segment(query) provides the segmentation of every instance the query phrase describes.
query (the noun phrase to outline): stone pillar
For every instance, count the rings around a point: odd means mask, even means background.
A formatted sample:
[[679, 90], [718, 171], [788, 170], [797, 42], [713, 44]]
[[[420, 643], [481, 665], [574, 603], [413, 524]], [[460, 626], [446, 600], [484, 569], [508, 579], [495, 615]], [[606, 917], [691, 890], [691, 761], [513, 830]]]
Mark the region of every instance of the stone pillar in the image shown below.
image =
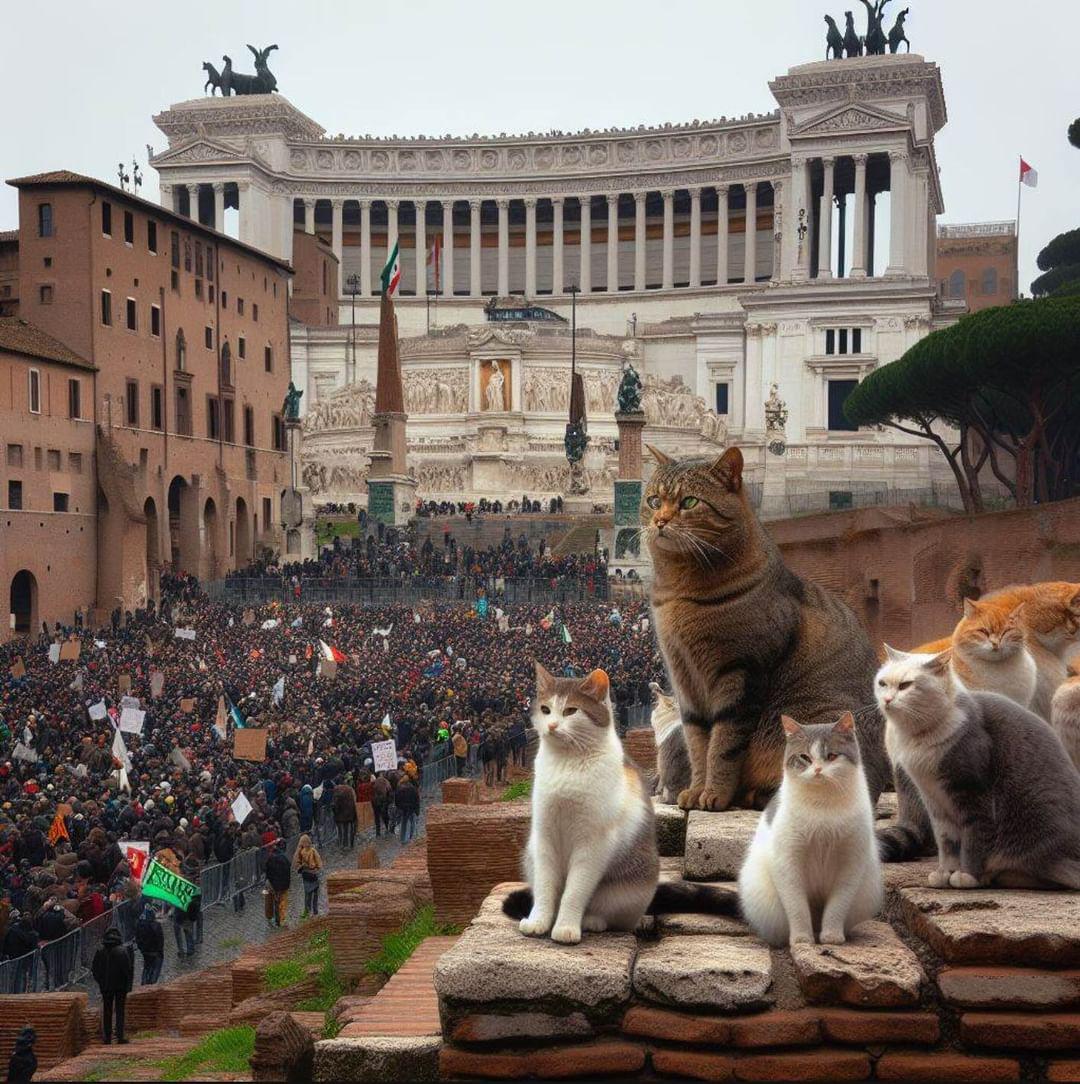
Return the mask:
[[641, 480], [643, 456], [642, 449], [642, 432], [646, 422], [644, 411], [624, 412], [616, 411], [615, 416], [618, 428], [619, 443], [618, 462], [618, 479], [623, 480]]
[[563, 250], [564, 246], [564, 226], [563, 213], [564, 201], [562, 196], [552, 197], [553, 221], [552, 287], [553, 295], [563, 294], [564, 282]]
[[647, 197], [647, 192], [639, 192], [634, 194], [635, 204], [635, 237], [634, 260], [634, 290], [639, 292], [646, 290], [647, 225], [646, 227]]
[[893, 151], [889, 153], [890, 167], [891, 218], [890, 229], [890, 257], [886, 275], [892, 276], [906, 274], [905, 255], [907, 205], [908, 199], [908, 154], [902, 151]]
[[335, 301], [339, 299], [343, 290], [343, 199], [334, 197], [331, 201], [332, 217], [332, 250], [338, 261], [336, 294]]
[[825, 279], [833, 277], [832, 268], [832, 233], [834, 186], [834, 173], [835, 159], [828, 157], [822, 159], [824, 180], [819, 219], [818, 254], [818, 279]]
[[536, 212], [537, 200], [533, 197], [529, 197], [524, 200], [526, 219], [525, 250], [525, 293], [528, 299], [533, 299], [536, 293], [537, 252], [536, 248], [537, 236]]
[[618, 230], [619, 208], [619, 194], [608, 194], [606, 198], [608, 207], [607, 224], [607, 271], [606, 290], [610, 293], [617, 293], [619, 289], [619, 243]]
[[854, 154], [855, 174], [853, 239], [851, 264], [849, 277], [858, 278], [867, 277], [866, 241], [866, 178], [868, 154]]
[[415, 292], [417, 297], [425, 297], [427, 290], [427, 251], [426, 228], [426, 200], [414, 200], [415, 219], [416, 223], [414, 232], [415, 254], [416, 284]]
[[387, 212], [387, 240], [386, 259], [388, 259], [395, 245], [399, 239], [399, 200], [384, 200]]
[[718, 205], [717, 216], [717, 283], [720, 287], [728, 284], [729, 244], [729, 188], [725, 186], [717, 186], [716, 190]]
[[173, 185], [159, 182], [159, 194], [160, 206], [168, 210], [175, 211], [175, 191]]
[[618, 476], [614, 483], [614, 558], [636, 564], [640, 554], [640, 520], [643, 485], [642, 478], [642, 435], [646, 420], [644, 411], [615, 412], [618, 430], [619, 449], [618, 456]]
[[469, 200], [471, 217], [470, 222], [470, 296], [475, 297], [481, 296], [482, 287], [481, 270], [481, 211], [482, 201], [478, 199]]
[[784, 189], [785, 183], [781, 180], [773, 180], [771, 184], [773, 196], [773, 264], [770, 277], [772, 282], [778, 282], [782, 280], [784, 272], [784, 252], [786, 239], [784, 235]]
[[454, 237], [453, 218], [454, 200], [447, 200], [442, 202], [443, 223], [442, 228], [442, 266], [437, 272], [439, 280], [441, 294], [452, 298], [454, 291]]
[[216, 182], [213, 184], [214, 200], [214, 219], [213, 226], [219, 232], [224, 232], [225, 196], [224, 192], [225, 186], [224, 182]]
[[200, 184], [196, 183], [187, 185], [189, 200], [189, 218], [196, 223], [200, 223], [199, 212], [199, 200]]
[[504, 198], [496, 200], [498, 215], [498, 253], [497, 276], [497, 294], [501, 297], [509, 295], [509, 199]]
[[361, 244], [361, 257], [360, 276], [361, 292], [363, 296], [370, 296], [372, 292], [371, 251], [371, 201], [367, 199], [359, 200], [360, 210]]
[[316, 201], [312, 199], [304, 199], [304, 232], [308, 234], [315, 234], [315, 215]]
[[579, 286], [582, 293], [591, 293], [591, 196], [579, 197], [580, 213], [580, 232], [579, 243], [580, 265], [579, 273], [580, 275]]
[[674, 233], [673, 206], [674, 191], [665, 189], [661, 194], [663, 202], [663, 244], [662, 267], [662, 289], [669, 290], [673, 288], [673, 237]]
[[789, 228], [794, 231], [796, 247], [796, 258], [793, 278], [796, 280], [805, 280], [809, 278], [809, 263], [810, 243], [808, 213], [808, 172], [805, 158], [792, 157], [792, 204], [793, 220]]
[[239, 229], [239, 241], [249, 244], [254, 244], [252, 234], [254, 225], [251, 202], [251, 184], [246, 181], [237, 182], [238, 217]]
[[753, 284], [756, 280], [757, 232], [757, 182], [750, 182], [744, 186], [746, 197], [744, 252], [744, 284]]
[[691, 188], [690, 193], [691, 203], [690, 236], [689, 281], [690, 288], [698, 288], [701, 284], [701, 192], [700, 188]]

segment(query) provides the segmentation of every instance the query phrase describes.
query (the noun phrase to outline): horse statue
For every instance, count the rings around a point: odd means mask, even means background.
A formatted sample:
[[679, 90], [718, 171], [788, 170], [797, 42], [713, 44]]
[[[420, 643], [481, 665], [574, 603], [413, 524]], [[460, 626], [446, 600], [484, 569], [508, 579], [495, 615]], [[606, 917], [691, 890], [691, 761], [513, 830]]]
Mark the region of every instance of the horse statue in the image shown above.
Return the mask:
[[888, 36], [888, 42], [890, 53], [894, 54], [898, 53], [901, 42], [906, 43], [907, 47], [907, 52], [910, 53], [911, 49], [910, 41], [906, 37], [904, 26], [906, 17], [909, 13], [910, 9], [906, 8], [898, 14], [896, 21]]
[[[272, 45], [262, 50], [257, 49], [249, 44], [248, 47], [255, 58], [256, 70], [255, 75], [233, 71], [231, 57], [223, 55], [224, 66], [217, 78], [216, 86], [220, 87], [223, 96], [259, 94], [270, 93], [277, 89], [277, 79], [268, 68], [267, 61], [269, 53], [279, 47]], [[203, 63], [204, 70], [213, 71], [212, 65]]]
[[843, 58], [844, 48], [844, 39], [834, 19], [826, 14], [824, 18], [827, 24], [827, 39], [826, 60], [830, 59], [830, 52], [833, 59], [838, 60]]
[[207, 78], [203, 89], [205, 94], [207, 87], [211, 88], [211, 93], [212, 97], [221, 88], [223, 95], [227, 92], [223, 89], [222, 76], [212, 64], [208, 62], [204, 62], [202, 66], [203, 70], [207, 73]]
[[845, 53], [848, 58], [863, 56], [863, 41], [855, 29], [853, 11], [845, 11], [846, 23], [844, 38], [844, 47]]
[[270, 93], [277, 89], [277, 79], [269, 69], [267, 61], [270, 52], [278, 49], [278, 45], [272, 45], [262, 50], [258, 50], [248, 43], [248, 47], [255, 59], [256, 78], [260, 80], [263, 88], [262, 93]]
[[884, 8], [890, 0], [877, 0], [873, 3], [868, 0], [861, 0], [867, 11], [868, 23], [865, 39], [865, 55], [885, 55], [888, 40], [883, 30], [882, 23]]

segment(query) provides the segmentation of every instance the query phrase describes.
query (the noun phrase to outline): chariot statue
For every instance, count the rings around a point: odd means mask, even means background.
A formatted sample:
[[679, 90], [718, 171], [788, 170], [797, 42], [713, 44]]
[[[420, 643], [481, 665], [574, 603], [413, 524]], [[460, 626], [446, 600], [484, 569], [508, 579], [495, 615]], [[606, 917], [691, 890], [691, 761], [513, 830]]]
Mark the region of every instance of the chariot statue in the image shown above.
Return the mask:
[[255, 58], [255, 75], [233, 71], [231, 58], [227, 55], [221, 57], [225, 65], [220, 72], [210, 62], [204, 62], [202, 66], [207, 76], [204, 89], [210, 88], [212, 97], [219, 89], [223, 96], [273, 93], [277, 88], [277, 80], [268, 67], [268, 55], [279, 47], [275, 44], [260, 50], [249, 44], [248, 48]]

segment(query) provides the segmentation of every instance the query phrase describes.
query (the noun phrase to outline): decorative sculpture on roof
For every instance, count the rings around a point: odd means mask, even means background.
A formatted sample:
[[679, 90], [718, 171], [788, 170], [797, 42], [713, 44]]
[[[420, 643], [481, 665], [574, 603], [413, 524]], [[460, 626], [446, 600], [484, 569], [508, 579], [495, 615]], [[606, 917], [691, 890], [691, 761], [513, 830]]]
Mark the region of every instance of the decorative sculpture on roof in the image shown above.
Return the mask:
[[623, 371], [622, 379], [618, 392], [618, 408], [621, 413], [634, 413], [642, 411], [641, 398], [643, 385], [639, 376], [631, 361], [627, 358]]
[[304, 393], [296, 387], [294, 383], [290, 381], [287, 393], [283, 402], [282, 411], [283, 418], [286, 422], [299, 420], [299, 409], [300, 401]]
[[210, 86], [212, 96], [219, 88], [223, 96], [261, 94], [271, 93], [277, 89], [277, 80], [268, 67], [268, 55], [279, 47], [275, 44], [260, 50], [249, 44], [248, 48], [255, 58], [255, 75], [233, 71], [231, 58], [227, 55], [223, 56], [224, 66], [220, 73], [210, 62], [204, 62], [202, 66], [207, 75], [204, 91]]
[[895, 54], [899, 51], [899, 46], [901, 42], [906, 43], [907, 47], [907, 53], [911, 51], [910, 41], [907, 38], [904, 29], [904, 25], [906, 17], [910, 12], [910, 8], [906, 8], [898, 14], [896, 21], [888, 36], [888, 41], [890, 53]]
[[906, 43], [908, 53], [912, 49], [905, 33], [905, 19], [911, 9], [906, 8], [898, 14], [895, 24], [886, 36], [883, 26], [884, 9], [891, 0], [860, 0], [867, 12], [867, 28], [864, 36], [860, 37], [855, 30], [853, 12], [845, 11], [846, 21], [845, 33], [841, 33], [835, 20], [826, 14], [827, 32], [826, 60], [858, 57], [864, 55], [884, 55], [887, 51], [895, 54], [899, 52], [901, 43]]

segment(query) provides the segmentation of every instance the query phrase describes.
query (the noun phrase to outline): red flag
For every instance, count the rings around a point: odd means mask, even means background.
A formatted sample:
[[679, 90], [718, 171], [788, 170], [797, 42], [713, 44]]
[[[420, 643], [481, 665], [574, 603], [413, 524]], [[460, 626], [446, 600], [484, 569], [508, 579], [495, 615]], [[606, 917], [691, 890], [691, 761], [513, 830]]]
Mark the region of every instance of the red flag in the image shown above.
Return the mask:
[[1038, 186], [1038, 172], [1022, 158], [1020, 160], [1020, 174], [1019, 179], [1022, 184], [1034, 188]]

